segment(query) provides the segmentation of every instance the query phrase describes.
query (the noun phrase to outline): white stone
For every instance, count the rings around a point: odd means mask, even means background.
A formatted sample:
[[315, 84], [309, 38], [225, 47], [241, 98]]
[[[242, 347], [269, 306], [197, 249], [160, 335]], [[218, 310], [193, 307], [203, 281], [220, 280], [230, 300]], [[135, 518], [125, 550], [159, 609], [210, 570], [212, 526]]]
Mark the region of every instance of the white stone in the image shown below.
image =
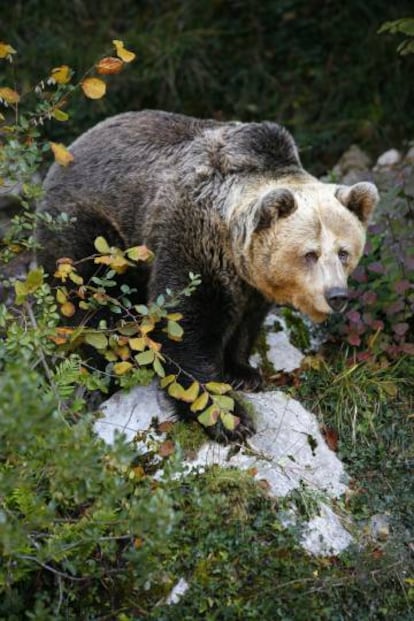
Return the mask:
[[306, 528], [302, 534], [301, 545], [310, 553], [314, 555], [325, 556], [337, 555], [348, 547], [352, 543], [353, 539], [351, 535], [342, 525], [338, 517], [330, 507], [324, 503], [321, 503], [319, 509], [320, 514], [310, 519]]
[[149, 387], [137, 387], [127, 392], [117, 392], [100, 406], [103, 416], [95, 422], [95, 430], [98, 435], [109, 444], [113, 443], [116, 432], [124, 434], [128, 442], [132, 441], [139, 432], [148, 431], [154, 418], [161, 422], [171, 419], [172, 412], [171, 407], [163, 395], [158, 389], [156, 383], [152, 383]]
[[375, 167], [378, 168], [391, 167], [397, 164], [401, 161], [401, 153], [396, 149], [389, 149], [380, 156], [377, 161]]
[[408, 163], [414, 163], [414, 145], [410, 147], [405, 156], [405, 161]]
[[[252, 404], [256, 413], [255, 419], [256, 433], [249, 439], [247, 447], [243, 447], [233, 456], [231, 446], [225, 446], [206, 439], [194, 459], [184, 462], [184, 472], [196, 470], [201, 473], [209, 466], [216, 464], [221, 466], [252, 470], [257, 480], [266, 480], [271, 496], [283, 497], [293, 490], [304, 488], [314, 495], [316, 502], [321, 502], [321, 514], [310, 521], [302, 540], [304, 548], [312, 553], [321, 555], [335, 553], [348, 546], [352, 538], [324, 501], [341, 496], [346, 490], [347, 476], [342, 463], [326, 444], [320, 430], [315, 416], [303, 408], [300, 403], [279, 391], [244, 395]], [[171, 419], [171, 412], [162, 394], [154, 383], [148, 387], [138, 387], [126, 393], [117, 393], [102, 405], [103, 418], [97, 421], [95, 428], [99, 436], [109, 443], [113, 442], [115, 430], [124, 434], [128, 440], [133, 440], [138, 433], [149, 429], [155, 417], [160, 421]], [[145, 451], [145, 443], [140, 441], [137, 446], [138, 451]]]
[[167, 597], [165, 601], [166, 604], [169, 605], [177, 604], [183, 596], [188, 590], [190, 586], [188, 582], [184, 578], [180, 578]]
[[283, 330], [279, 332], [271, 332], [266, 335], [266, 342], [268, 346], [267, 358], [276, 371], [281, 370], [289, 372], [299, 368], [304, 356], [302, 352], [290, 343], [288, 336]]

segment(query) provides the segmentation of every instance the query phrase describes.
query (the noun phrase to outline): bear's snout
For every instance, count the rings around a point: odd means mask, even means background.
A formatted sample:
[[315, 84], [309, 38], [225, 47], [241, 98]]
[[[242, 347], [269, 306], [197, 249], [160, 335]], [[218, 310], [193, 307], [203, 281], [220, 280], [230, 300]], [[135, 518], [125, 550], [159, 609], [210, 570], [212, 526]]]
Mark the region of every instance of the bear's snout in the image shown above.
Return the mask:
[[327, 302], [334, 312], [342, 312], [346, 309], [348, 301], [348, 292], [346, 288], [338, 287], [334, 287], [325, 291], [325, 298]]

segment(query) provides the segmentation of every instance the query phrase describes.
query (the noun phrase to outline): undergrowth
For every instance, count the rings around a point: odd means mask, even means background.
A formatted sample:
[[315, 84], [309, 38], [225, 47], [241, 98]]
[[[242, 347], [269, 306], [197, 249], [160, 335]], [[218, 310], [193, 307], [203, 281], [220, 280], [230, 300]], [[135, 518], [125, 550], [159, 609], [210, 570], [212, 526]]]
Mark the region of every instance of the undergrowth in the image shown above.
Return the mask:
[[[285, 526], [285, 505], [268, 497], [265, 486], [256, 485], [252, 473], [214, 467], [182, 478], [182, 452], [195, 452], [202, 439], [190, 426], [170, 425], [154, 430], [145, 455], [118, 435], [111, 447], [94, 435], [95, 414], [88, 407], [84, 391], [106, 390], [108, 374], [125, 387], [159, 376], [178, 398], [207, 406], [232, 413], [226, 387], [193, 385], [181, 393], [176, 377], [164, 377], [162, 354], [150, 333], [159, 320], [172, 338], [181, 339], [180, 320], [169, 305], [178, 293], [168, 293], [153, 306], [135, 308], [126, 289], [112, 295], [117, 272], [135, 261], [151, 259], [144, 249], [113, 249], [100, 237], [92, 260], [100, 270], [91, 282], [83, 282], [72, 260], [59, 261], [56, 272], [62, 284], [52, 289], [39, 267], [17, 282], [2, 278], [2, 284], [15, 300], [0, 307], [0, 416], [0, 617], [12, 621], [23, 619], [91, 619], [128, 621], [143, 618], [160, 620], [197, 619], [365, 620], [413, 618], [414, 578], [412, 516], [414, 512], [411, 470], [413, 463], [413, 368], [409, 356], [411, 288], [392, 284], [408, 278], [382, 272], [378, 298], [369, 302], [376, 313], [382, 312], [384, 290], [405, 298], [397, 323], [409, 325], [394, 330], [392, 312], [386, 315], [380, 328], [365, 321], [359, 344], [351, 340], [332, 356], [308, 358], [308, 367], [297, 374], [290, 391], [318, 415], [333, 449], [337, 449], [353, 479], [350, 492], [337, 508], [355, 515], [357, 538], [355, 547], [339, 557], [312, 558], [299, 546], [297, 526]], [[41, 196], [41, 189], [32, 182], [32, 174], [51, 150], [63, 166], [69, 152], [43, 141], [37, 120], [45, 116], [64, 123], [61, 113], [72, 73], [60, 65], [52, 74], [54, 82], [39, 89], [39, 109], [17, 126], [11, 116], [3, 123], [2, 171], [12, 170], [15, 181], [23, 181], [23, 210], [15, 217], [2, 245], [2, 266], [15, 254], [34, 247], [32, 200]], [[111, 326], [59, 325], [60, 319], [71, 320], [79, 310], [92, 313], [103, 304], [117, 315], [134, 313], [134, 326], [123, 325], [118, 333]], [[369, 522], [374, 513], [389, 514], [392, 528], [389, 537], [379, 542], [369, 532]], [[87, 367], [76, 345], [88, 345], [102, 355], [107, 366], [103, 374]], [[171, 588], [183, 577], [191, 586], [176, 605], [166, 605]], [[382, 263], [384, 231], [377, 231], [371, 242], [376, 261]], [[4, 93], [11, 108], [18, 112], [17, 91]], [[306, 515], [316, 509], [302, 494], [298, 499]], [[362, 267], [367, 270], [374, 259], [368, 254]], [[375, 283], [375, 269], [362, 284]], [[5, 59], [15, 53], [6, 45]], [[298, 326], [299, 336], [303, 342], [304, 326]], [[112, 61], [97, 66], [120, 66]], [[361, 303], [368, 303], [360, 288]], [[344, 342], [339, 330], [336, 343]], [[398, 270], [408, 267], [405, 258]]]

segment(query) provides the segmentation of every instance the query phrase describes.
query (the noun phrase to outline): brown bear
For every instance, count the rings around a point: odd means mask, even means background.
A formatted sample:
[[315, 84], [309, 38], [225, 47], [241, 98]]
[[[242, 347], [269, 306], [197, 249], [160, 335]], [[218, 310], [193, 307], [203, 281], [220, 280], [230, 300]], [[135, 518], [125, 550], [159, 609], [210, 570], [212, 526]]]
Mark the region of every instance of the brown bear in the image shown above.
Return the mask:
[[[55, 216], [65, 211], [71, 218], [65, 228], [53, 229], [41, 224], [38, 236], [41, 247], [38, 261], [53, 275], [57, 258], [68, 255], [77, 260], [94, 253], [93, 240], [101, 234], [111, 244], [124, 248], [145, 243], [155, 254], [155, 262], [127, 274], [131, 285], [138, 289], [137, 301], [151, 301], [168, 289], [178, 291], [187, 285], [189, 272], [200, 274], [202, 282], [193, 295], [181, 300], [179, 309], [185, 334], [181, 343], [173, 342], [160, 333], [163, 351], [183, 372], [179, 382], [187, 386], [195, 378], [202, 382], [214, 380], [230, 382], [236, 388], [257, 389], [261, 382], [260, 373], [249, 366], [248, 359], [260, 326], [272, 303], [291, 305], [318, 323], [330, 314], [345, 308], [347, 297], [347, 277], [356, 266], [363, 250], [368, 219], [378, 200], [376, 186], [366, 182], [347, 187], [321, 183], [303, 169], [294, 140], [286, 129], [273, 122], [245, 123], [202, 120], [160, 111], [142, 111], [122, 114], [101, 122], [77, 139], [70, 148], [74, 161], [67, 167], [52, 165], [44, 184], [46, 195], [39, 209]], [[234, 432], [226, 431], [227, 436], [243, 437], [252, 430], [252, 423], [241, 404], [237, 402], [236, 413], [242, 421]], [[181, 405], [181, 417], [193, 416], [186, 406]]]

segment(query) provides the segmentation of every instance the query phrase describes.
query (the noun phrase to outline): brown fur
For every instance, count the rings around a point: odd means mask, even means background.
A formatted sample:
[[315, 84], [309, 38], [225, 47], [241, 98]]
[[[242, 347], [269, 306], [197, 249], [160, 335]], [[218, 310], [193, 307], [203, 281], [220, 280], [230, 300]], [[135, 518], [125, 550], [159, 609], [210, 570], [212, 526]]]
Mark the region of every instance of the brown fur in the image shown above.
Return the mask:
[[[152, 300], [167, 289], [178, 290], [187, 284], [189, 271], [201, 274], [202, 284], [192, 296], [181, 301], [185, 335], [182, 343], [173, 343], [160, 333], [163, 350], [183, 371], [181, 381], [228, 380], [238, 387], [257, 388], [260, 384], [260, 375], [247, 364], [254, 340], [271, 303], [291, 304], [318, 322], [340, 305], [345, 290], [347, 277], [359, 260], [364, 243], [367, 220], [377, 200], [376, 189], [370, 184], [358, 184], [350, 189], [320, 183], [303, 170], [294, 141], [285, 129], [274, 123], [219, 123], [160, 112], [126, 113], [107, 120], [88, 131], [70, 147], [75, 161], [66, 168], [53, 165], [45, 181], [46, 196], [40, 208], [54, 215], [64, 211], [77, 220], [59, 231], [40, 228], [38, 238], [42, 245], [38, 260], [53, 274], [58, 256], [69, 256], [78, 259], [93, 253], [93, 239], [102, 234], [111, 244], [126, 247], [144, 243], [156, 253], [154, 264], [126, 274], [131, 284], [140, 290], [137, 299]], [[242, 420], [235, 435], [244, 436], [251, 428], [251, 422], [242, 406], [237, 405], [236, 412]], [[181, 410], [181, 416], [190, 416], [189, 410]], [[346, 261], [339, 258], [347, 251]]]

